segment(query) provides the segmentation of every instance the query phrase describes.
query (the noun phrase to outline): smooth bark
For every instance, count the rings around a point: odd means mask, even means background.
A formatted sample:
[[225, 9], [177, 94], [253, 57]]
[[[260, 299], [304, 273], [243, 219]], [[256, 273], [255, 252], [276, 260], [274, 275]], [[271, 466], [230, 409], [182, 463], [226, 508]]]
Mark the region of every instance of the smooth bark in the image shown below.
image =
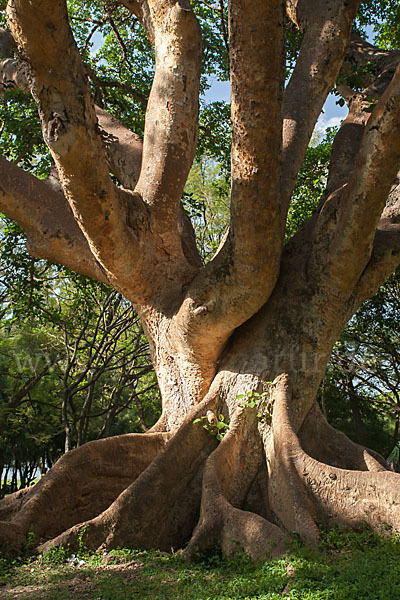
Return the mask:
[[[65, 455], [33, 490], [15, 494], [0, 504], [0, 539], [5, 549], [16, 549], [31, 528], [42, 538], [44, 550], [53, 543], [75, 545], [82, 539], [91, 548], [110, 548], [126, 544], [169, 549], [189, 542], [185, 555], [192, 556], [195, 548], [220, 544], [226, 553], [243, 548], [256, 557], [280, 554], [294, 529], [310, 544], [319, 541], [318, 523], [354, 525], [365, 521], [378, 532], [385, 522], [400, 530], [400, 482], [397, 474], [387, 472], [383, 460], [330, 427], [316, 405], [317, 392], [335, 340], [363, 300], [373, 294], [400, 262], [399, 205], [400, 133], [400, 74], [397, 53], [381, 53], [349, 35], [359, 1], [327, 0], [323, 2], [267, 0], [231, 0], [229, 10], [229, 39], [232, 91], [232, 179], [230, 227], [215, 257], [205, 266], [196, 249], [194, 231], [179, 202], [196, 149], [201, 51], [200, 28], [187, 0], [135, 0], [122, 2], [141, 22], [155, 47], [156, 71], [148, 104], [143, 142], [94, 104], [84, 67], [70, 29], [64, 0], [29, 3], [10, 0], [7, 11], [10, 29], [18, 46], [18, 57], [8, 35], [3, 35], [7, 56], [0, 65], [3, 83], [32, 92], [38, 107], [44, 137], [55, 162], [59, 183], [41, 182], [1, 159], [1, 209], [25, 229], [31, 253], [63, 264], [115, 287], [131, 300], [143, 321], [162, 396], [163, 416], [150, 433], [87, 444]], [[283, 231], [294, 183], [322, 105], [346, 58], [360, 63], [376, 60], [376, 78], [365, 82], [364, 92], [342, 89], [351, 109], [334, 142], [326, 191], [316, 212], [284, 247]], [[296, 66], [284, 93], [284, 4], [292, 21], [303, 31], [303, 42]], [[221, 444], [213, 437], [221, 412], [231, 425]], [[376, 105], [372, 113], [365, 111], [371, 89]], [[260, 398], [254, 409], [242, 398]], [[115, 186], [109, 172], [115, 173], [123, 187]]]

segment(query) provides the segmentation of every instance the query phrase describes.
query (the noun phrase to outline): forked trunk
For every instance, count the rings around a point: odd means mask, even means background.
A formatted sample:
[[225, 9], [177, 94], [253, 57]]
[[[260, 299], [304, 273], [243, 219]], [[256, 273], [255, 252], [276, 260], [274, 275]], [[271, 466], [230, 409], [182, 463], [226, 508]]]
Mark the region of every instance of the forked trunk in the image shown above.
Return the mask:
[[[70, 28], [66, 0], [8, 1], [7, 20], [22, 61], [2, 61], [13, 74], [6, 83], [31, 92], [38, 106], [43, 135], [60, 177], [58, 191], [1, 159], [1, 209], [26, 230], [31, 252], [111, 285], [132, 302], [141, 317], [149, 342], [163, 400], [163, 415], [152, 432], [92, 442], [66, 454], [35, 487], [9, 496], [0, 505], [0, 545], [9, 550], [18, 548], [29, 530], [34, 530], [45, 545], [85, 543], [92, 548], [128, 545], [169, 549], [185, 545], [188, 558], [198, 548], [219, 544], [227, 554], [241, 548], [256, 557], [282, 553], [292, 530], [311, 543], [317, 542], [319, 522], [351, 525], [366, 522], [377, 530], [384, 524], [400, 530], [400, 476], [388, 471], [383, 460], [330, 427], [316, 404], [317, 391], [336, 338], [362, 301], [371, 296], [400, 263], [400, 187], [395, 179], [400, 167], [400, 55], [374, 48], [359, 38], [349, 39], [360, 0], [230, 0], [228, 9], [232, 131], [230, 225], [218, 251], [205, 266], [197, 252], [195, 234], [181, 206], [182, 193], [196, 152], [201, 64], [201, 29], [188, 0], [119, 0], [142, 24], [155, 48], [155, 73], [146, 113], [143, 147], [126, 128], [94, 105], [86, 71]], [[284, 247], [284, 231], [294, 186], [320, 111], [344, 63], [347, 51], [347, 67], [368, 75], [362, 93], [343, 86], [350, 111], [334, 140], [325, 193], [303, 228]], [[301, 32], [302, 43], [290, 80], [285, 86], [285, 8], [288, 17]], [[125, 188], [114, 185], [110, 171], [119, 177]]]
[[[349, 302], [336, 303], [336, 311], [325, 309], [328, 292], [306, 280], [304, 265], [289, 245], [284, 257], [282, 273], [272, 297], [262, 310], [238, 330], [228, 343], [209, 389], [201, 401], [197, 398], [207, 383], [199, 377], [199, 365], [188, 368], [188, 350], [182, 355], [169, 353], [172, 346], [182, 342], [161, 335], [152, 341], [158, 367], [166, 370], [158, 374], [164, 399], [164, 412], [153, 433], [125, 436], [88, 444], [65, 455], [39, 484], [32, 489], [15, 494], [3, 502], [1, 532], [8, 547], [18, 546], [30, 529], [41, 538], [54, 538], [44, 544], [45, 550], [52, 544], [76, 544], [80, 538], [91, 548], [110, 548], [123, 545], [168, 549], [181, 547], [189, 542], [184, 554], [189, 557], [199, 548], [220, 545], [226, 553], [243, 549], [256, 558], [284, 553], [289, 534], [296, 530], [306, 542], [315, 543], [319, 538], [318, 524], [338, 522], [344, 525], [367, 523], [378, 530], [387, 523], [395, 529], [400, 525], [400, 489], [396, 474], [387, 472], [383, 460], [330, 427], [316, 404], [316, 395], [333, 344], [348, 316]], [[105, 472], [105, 459], [119, 467]], [[160, 340], [168, 340], [168, 349], [161, 345]]]

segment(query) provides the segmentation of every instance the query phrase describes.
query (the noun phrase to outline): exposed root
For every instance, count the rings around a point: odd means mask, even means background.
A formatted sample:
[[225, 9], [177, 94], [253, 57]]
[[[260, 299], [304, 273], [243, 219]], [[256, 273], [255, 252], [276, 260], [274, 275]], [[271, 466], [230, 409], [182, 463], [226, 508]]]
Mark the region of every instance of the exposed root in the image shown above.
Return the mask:
[[251, 486], [243, 504], [242, 508], [247, 511], [256, 513], [269, 521], [274, 522], [274, 516], [269, 506], [268, 483], [268, 472], [265, 457], [263, 452], [263, 460], [259, 470]]
[[[278, 463], [278, 473], [272, 469], [270, 484], [282, 503], [282, 483], [284, 490], [296, 490], [301, 497], [302, 510], [306, 507], [309, 521], [331, 524], [338, 523], [344, 526], [353, 527], [365, 523], [380, 533], [388, 526], [394, 530], [400, 530], [400, 475], [381, 469], [381, 465], [372, 456], [368, 458], [368, 462], [361, 460], [362, 471], [340, 468], [323, 463], [310, 456], [302, 449], [298, 438], [291, 425], [289, 404], [290, 396], [290, 388], [287, 377], [282, 376], [276, 383], [276, 398], [273, 417], [273, 424], [275, 445], [280, 449], [280, 459]], [[281, 510], [278, 516], [288, 530], [293, 522], [293, 503], [296, 499], [292, 494], [292, 501], [288, 511]], [[297, 526], [295, 530], [301, 534], [304, 539], [308, 539], [307, 530]], [[367, 455], [358, 451], [351, 465]], [[351, 445], [342, 439], [344, 449], [351, 449]], [[277, 500], [273, 510], [279, 510]], [[285, 476], [288, 480], [283, 484], [282, 480]], [[369, 466], [375, 470], [365, 470]], [[340, 437], [336, 436], [336, 444]]]
[[319, 540], [320, 536], [315, 517], [315, 510], [306, 490], [303, 482], [296, 469], [296, 456], [301, 450], [298, 439], [291, 425], [288, 410], [288, 404], [291, 397], [291, 390], [287, 376], [283, 375], [275, 380], [274, 401], [272, 420], [272, 429], [265, 428], [264, 435], [264, 445], [266, 453], [269, 476], [268, 486], [270, 506], [278, 520], [285, 530], [289, 532], [297, 532], [306, 543], [314, 546]]
[[0, 520], [5, 521], [11, 519], [14, 514], [16, 514], [21, 507], [23, 505], [27, 495], [31, 494], [35, 486], [31, 486], [17, 491], [11, 494], [0, 500]]
[[23, 544], [26, 538], [26, 533], [23, 529], [18, 526], [8, 522], [0, 521], [0, 552], [3, 553], [12, 555], [16, 554]]
[[301, 474], [318, 511], [318, 520], [329, 524], [338, 523], [347, 527], [354, 527], [363, 523], [367, 524], [378, 533], [382, 533], [388, 526], [395, 531], [400, 531], [400, 478], [398, 474], [388, 471], [374, 472], [345, 470], [325, 465], [305, 455], [298, 457], [296, 467]]
[[165, 550], [182, 546], [189, 538], [199, 514], [203, 465], [207, 457], [216, 445], [216, 439], [205, 431], [200, 423], [192, 424], [195, 418], [204, 414], [207, 409], [215, 410], [218, 398], [209, 394], [192, 412], [164, 449], [143, 472], [105, 511], [94, 518], [71, 528], [41, 547], [45, 551], [52, 546], [67, 545], [71, 548], [75, 548], [80, 538], [87, 547], [92, 549], [103, 548], [110, 549], [123, 545], [158, 548]]
[[192, 558], [198, 550], [219, 545], [227, 555], [243, 550], [254, 558], [266, 558], [282, 554], [286, 549], [287, 536], [282, 530], [255, 513], [240, 510], [251, 485], [259, 470], [263, 459], [261, 441], [257, 431], [257, 420], [255, 411], [248, 408], [238, 408], [234, 415], [228, 432], [217, 449], [208, 458], [204, 470], [200, 520], [184, 553], [186, 558]]
[[126, 435], [90, 443], [63, 456], [44, 479], [33, 488], [14, 494], [0, 503], [0, 549], [12, 551], [21, 547], [28, 531], [32, 530], [41, 538], [54, 537], [40, 547], [45, 551], [52, 545], [67, 545], [72, 549], [82, 542], [91, 549], [109, 549], [124, 545], [158, 548], [164, 550], [181, 547], [190, 539], [184, 554], [189, 559], [199, 550], [218, 545], [229, 555], [240, 549], [256, 559], [279, 555], [286, 551], [289, 532], [297, 532], [309, 545], [319, 541], [318, 523], [337, 523], [353, 527], [365, 522], [379, 532], [388, 525], [394, 530], [400, 530], [400, 476], [385, 469], [378, 458], [329, 426], [318, 408], [314, 407], [297, 433], [294, 428], [291, 386], [287, 375], [280, 375], [271, 388], [271, 400], [262, 423], [257, 420], [257, 411], [244, 405], [234, 412], [229, 430], [218, 447], [216, 438], [193, 420], [219, 408], [219, 391], [212, 391], [194, 409], [174, 435], [158, 433]]
[[91, 518], [106, 509], [124, 489], [129, 486], [161, 451], [169, 439], [169, 434], [129, 434], [90, 442], [62, 456], [48, 473], [34, 486], [11, 495], [0, 502], [0, 519], [2, 523], [0, 530], [0, 544], [6, 548], [16, 547], [22, 543], [29, 530], [33, 531], [40, 537], [53, 537], [73, 525]]
[[341, 468], [364, 471], [387, 471], [387, 466], [383, 457], [373, 451], [353, 442], [343, 433], [332, 427], [327, 421], [316, 402], [314, 406], [309, 412], [299, 432], [299, 439], [302, 449], [313, 458], [329, 465]]

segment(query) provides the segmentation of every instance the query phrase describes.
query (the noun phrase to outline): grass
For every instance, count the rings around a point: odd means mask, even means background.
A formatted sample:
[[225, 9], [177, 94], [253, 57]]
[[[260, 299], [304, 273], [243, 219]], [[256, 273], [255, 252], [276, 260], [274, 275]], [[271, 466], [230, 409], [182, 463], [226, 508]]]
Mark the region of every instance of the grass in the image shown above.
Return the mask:
[[237, 600], [400, 600], [400, 536], [383, 539], [366, 529], [358, 532], [347, 532], [336, 529], [323, 531], [320, 547], [312, 551], [294, 540], [290, 552], [283, 557], [269, 562], [252, 562], [243, 554], [230, 559], [223, 558], [216, 552], [201, 556], [196, 563], [186, 563], [179, 554], [168, 554], [163, 552], [122, 549], [103, 554], [90, 553], [83, 548], [74, 556], [64, 549], [53, 549], [47, 554], [34, 557], [21, 557], [11, 560], [0, 557], [0, 600], [22, 599], [26, 600], [131, 600], [136, 598], [154, 600]]

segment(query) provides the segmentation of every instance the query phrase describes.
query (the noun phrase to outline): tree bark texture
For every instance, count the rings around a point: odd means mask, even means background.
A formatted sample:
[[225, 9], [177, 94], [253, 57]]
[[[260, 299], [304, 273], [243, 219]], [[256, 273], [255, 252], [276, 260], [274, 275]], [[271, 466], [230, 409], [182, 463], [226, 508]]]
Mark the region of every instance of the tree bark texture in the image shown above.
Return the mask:
[[[148, 337], [163, 402], [162, 416], [152, 431], [92, 442], [66, 454], [35, 487], [11, 495], [0, 503], [0, 542], [6, 551], [18, 550], [29, 530], [34, 530], [46, 550], [53, 544], [77, 544], [80, 539], [93, 549], [129, 545], [167, 549], [186, 546], [185, 555], [191, 558], [197, 549], [220, 545], [227, 554], [243, 549], [256, 558], [282, 554], [293, 530], [312, 545], [318, 541], [320, 523], [356, 526], [365, 522], [378, 531], [387, 526], [400, 530], [400, 481], [379, 456], [330, 427], [316, 404], [317, 391], [334, 343], [350, 317], [400, 263], [400, 190], [397, 176], [400, 165], [400, 53], [379, 51], [350, 33], [359, 1], [312, 0], [231, 0], [229, 6], [229, 39], [232, 93], [232, 177], [230, 227], [213, 259], [205, 266], [196, 249], [193, 229], [181, 206], [181, 196], [194, 156], [197, 138], [201, 48], [200, 28], [187, 0], [128, 0], [121, 2], [141, 22], [155, 48], [156, 70], [148, 103], [143, 141], [94, 104], [84, 67], [70, 29], [64, 0], [9, 0], [7, 11], [10, 33], [2, 30], [9, 56], [1, 62], [1, 85], [31, 92], [37, 104], [44, 137], [58, 172], [58, 184], [39, 180], [0, 158], [0, 209], [25, 229], [31, 254], [60, 263], [113, 286], [135, 305]], [[325, 98], [349, 61], [376, 61], [378, 76], [365, 82], [364, 91], [341, 90], [350, 110], [334, 141], [326, 191], [316, 212], [285, 246], [283, 232], [295, 180]], [[299, 57], [288, 85], [284, 88], [285, 13], [304, 33]], [[213, 434], [222, 413], [230, 427], [220, 443]], [[123, 187], [115, 186], [109, 174], [116, 174]], [[372, 94], [377, 106], [368, 111]]]

